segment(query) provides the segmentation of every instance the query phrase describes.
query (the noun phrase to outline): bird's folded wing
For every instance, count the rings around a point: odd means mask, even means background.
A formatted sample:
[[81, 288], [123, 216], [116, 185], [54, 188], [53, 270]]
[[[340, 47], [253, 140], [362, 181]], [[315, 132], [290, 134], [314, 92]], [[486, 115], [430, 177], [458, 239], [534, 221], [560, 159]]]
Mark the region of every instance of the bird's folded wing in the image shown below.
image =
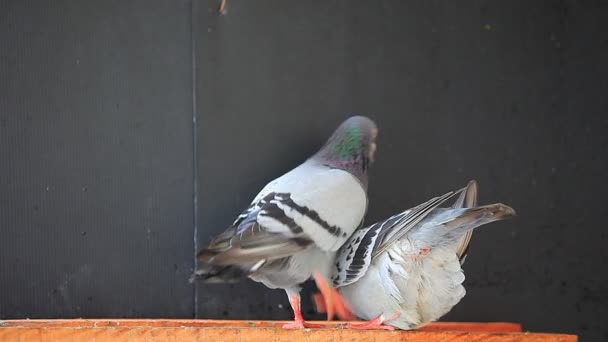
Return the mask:
[[312, 167], [304, 165], [297, 168], [271, 183], [272, 188], [263, 190], [264, 196], [258, 199], [259, 203], [259, 211], [256, 220], [266, 231], [285, 235], [291, 237], [301, 237], [311, 240], [319, 248], [326, 251], [337, 251], [359, 226], [363, 219], [367, 206], [367, 194], [355, 177], [345, 171], [320, 167]]
[[217, 265], [254, 265], [260, 261], [264, 261], [278, 259], [290, 256], [306, 248], [312, 241], [303, 237], [285, 235], [266, 231], [261, 225], [255, 222], [249, 222], [244, 226], [232, 226], [211, 242], [209, 246], [199, 252], [198, 257], [201, 262]]

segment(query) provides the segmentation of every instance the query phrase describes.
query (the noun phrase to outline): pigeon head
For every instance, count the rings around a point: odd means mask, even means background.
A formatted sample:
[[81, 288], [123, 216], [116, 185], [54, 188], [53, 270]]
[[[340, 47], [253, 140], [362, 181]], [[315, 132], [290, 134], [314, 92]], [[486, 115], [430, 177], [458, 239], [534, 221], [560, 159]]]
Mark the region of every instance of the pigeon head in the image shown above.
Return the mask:
[[352, 116], [342, 123], [334, 132], [320, 151], [315, 154], [312, 159], [332, 168], [338, 168], [349, 172], [358, 178], [365, 187], [367, 187], [367, 170], [373, 161], [376, 148], [375, 140], [378, 133], [378, 129], [375, 123], [369, 118], [362, 116]]

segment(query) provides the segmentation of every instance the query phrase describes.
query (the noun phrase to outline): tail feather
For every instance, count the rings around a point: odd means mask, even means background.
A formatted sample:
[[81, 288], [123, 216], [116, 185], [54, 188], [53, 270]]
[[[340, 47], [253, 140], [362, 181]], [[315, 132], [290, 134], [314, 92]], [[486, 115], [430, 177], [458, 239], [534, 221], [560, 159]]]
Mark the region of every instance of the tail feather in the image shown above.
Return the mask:
[[451, 233], [455, 233], [455, 231], [462, 231], [462, 233], [472, 230], [480, 226], [493, 222], [506, 219], [515, 216], [515, 210], [509, 206], [499, 203], [471, 208], [468, 208], [458, 215], [449, 220], [441, 223], [449, 229]]
[[464, 189], [464, 190], [460, 195], [451, 208], [469, 208], [477, 206], [478, 188], [478, 184], [475, 180], [471, 180]]
[[500, 203], [471, 208], [449, 209], [437, 209], [436, 214], [428, 219], [411, 232], [410, 239], [420, 242], [421, 245], [434, 246], [449, 244], [459, 246], [466, 234], [483, 225], [493, 222], [509, 218], [515, 216], [515, 210], [510, 207]]
[[235, 283], [241, 280], [246, 277], [247, 273], [237, 267], [231, 266], [219, 266], [204, 264], [192, 274], [189, 280], [191, 284], [197, 281], [205, 283]]
[[[467, 185], [466, 189], [461, 194], [461, 195], [453, 206], [453, 208], [471, 208], [477, 206], [478, 198], [478, 184], [475, 180], [471, 180]], [[472, 239], [473, 230], [468, 230], [461, 239], [456, 252], [459, 258], [461, 265], [463, 264], [466, 258], [470, 245], [471, 237]]]

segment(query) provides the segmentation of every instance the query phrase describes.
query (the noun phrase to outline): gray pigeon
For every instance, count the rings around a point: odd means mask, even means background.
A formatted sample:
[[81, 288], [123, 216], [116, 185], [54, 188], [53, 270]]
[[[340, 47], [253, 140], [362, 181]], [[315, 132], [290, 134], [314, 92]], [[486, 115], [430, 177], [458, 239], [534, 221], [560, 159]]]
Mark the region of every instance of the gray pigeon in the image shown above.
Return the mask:
[[[208, 282], [224, 282], [244, 275], [273, 289], [280, 288], [286, 291], [294, 313], [295, 322], [285, 325], [284, 328], [299, 328], [318, 327], [303, 320], [300, 307], [300, 285], [313, 276], [331, 308], [332, 291], [328, 284], [337, 251], [361, 224], [367, 209], [367, 200], [368, 169], [373, 160], [376, 147], [375, 140], [378, 131], [373, 121], [363, 116], [354, 116], [342, 123], [319, 151], [301, 165], [266, 185], [230, 227], [210, 243], [208, 247], [197, 253], [203, 266], [195, 272], [195, 278]], [[332, 314], [328, 309], [328, 318]]]
[[[339, 251], [332, 279], [334, 285], [340, 292], [345, 305], [357, 316], [370, 321], [363, 324], [351, 324], [346, 327], [357, 329], [413, 329], [438, 319], [444, 315], [464, 297], [465, 290], [462, 284], [465, 278], [461, 268], [472, 230], [485, 224], [515, 216], [515, 210], [503, 204], [494, 204], [483, 206], [476, 206], [477, 184], [472, 180], [466, 188], [434, 198], [416, 207], [395, 215], [384, 221], [356, 231]], [[451, 208], [439, 208], [441, 204], [457, 194], [461, 194]]]

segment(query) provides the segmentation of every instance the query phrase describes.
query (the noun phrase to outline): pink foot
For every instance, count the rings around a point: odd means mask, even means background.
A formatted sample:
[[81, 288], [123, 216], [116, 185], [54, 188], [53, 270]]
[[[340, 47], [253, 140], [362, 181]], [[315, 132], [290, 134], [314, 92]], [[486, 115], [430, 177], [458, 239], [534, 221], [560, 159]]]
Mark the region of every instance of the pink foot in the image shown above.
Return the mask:
[[287, 329], [296, 329], [315, 328], [323, 328], [323, 325], [319, 324], [315, 324], [307, 323], [303, 321], [296, 321], [289, 323], [285, 324], [282, 328]]
[[359, 324], [347, 324], [345, 327], [348, 329], [363, 330], [392, 330], [396, 329], [393, 326], [381, 324], [370, 324], [368, 321], [367, 323]]
[[322, 328], [324, 325], [316, 324], [306, 323], [303, 318], [301, 313], [300, 296], [297, 292], [288, 292], [289, 296], [289, 300], [293, 310], [294, 314], [294, 322], [288, 323], [282, 326], [285, 329], [294, 329], [315, 328]]
[[381, 315], [365, 323], [359, 324], [348, 324], [344, 327], [351, 329], [362, 330], [368, 330], [366, 329], [375, 330], [392, 330], [396, 329], [392, 326], [383, 324], [385, 321], [389, 321], [394, 319], [399, 316], [399, 313], [396, 313], [388, 319], [385, 319], [383, 315]]

